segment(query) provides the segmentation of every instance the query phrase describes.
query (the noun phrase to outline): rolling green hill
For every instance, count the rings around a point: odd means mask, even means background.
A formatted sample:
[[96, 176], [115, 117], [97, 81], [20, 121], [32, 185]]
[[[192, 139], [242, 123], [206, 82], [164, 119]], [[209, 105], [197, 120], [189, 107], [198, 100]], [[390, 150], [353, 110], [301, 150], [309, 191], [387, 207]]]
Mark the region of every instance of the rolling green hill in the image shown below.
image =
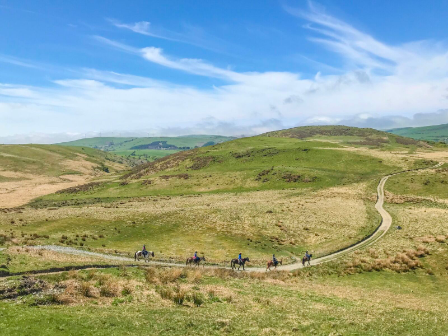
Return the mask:
[[[215, 145], [181, 152], [136, 167], [119, 182], [104, 184], [89, 192], [69, 196], [70, 199], [109, 199], [140, 196], [227, 192], [243, 192], [261, 190], [278, 190], [291, 188], [313, 190], [371, 180], [392, 171], [400, 169], [396, 160], [380, 159], [371, 153], [389, 150], [403, 150], [407, 152], [426, 144], [407, 138], [371, 129], [363, 129], [341, 126], [326, 126], [324, 127], [302, 127], [268, 133], [258, 136], [233, 140]], [[64, 200], [67, 195], [46, 195], [45, 200]], [[347, 146], [353, 149], [347, 151]]]
[[438, 142], [448, 142], [448, 124], [443, 124], [439, 125], [422, 127], [415, 127], [399, 128], [393, 129], [386, 131], [394, 134], [419, 140], [424, 140]]
[[234, 137], [230, 137], [210, 135], [188, 135], [190, 136], [168, 137], [99, 137], [82, 139], [69, 142], [61, 143], [58, 145], [71, 146], [81, 146], [99, 149], [104, 151], [113, 152], [114, 154], [139, 160], [142, 162], [152, 161], [165, 156], [184, 150], [213, 145], [235, 139]]

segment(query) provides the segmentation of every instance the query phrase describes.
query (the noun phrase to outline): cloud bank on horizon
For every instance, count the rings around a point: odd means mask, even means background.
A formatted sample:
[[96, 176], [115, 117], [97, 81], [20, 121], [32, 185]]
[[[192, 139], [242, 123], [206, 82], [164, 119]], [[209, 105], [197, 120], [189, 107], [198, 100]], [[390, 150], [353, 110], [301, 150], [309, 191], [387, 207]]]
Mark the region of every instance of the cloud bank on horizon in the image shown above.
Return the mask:
[[[160, 39], [175, 43], [187, 44], [220, 53], [223, 45], [208, 34], [191, 28], [178, 32], [154, 27], [147, 21], [124, 23], [115, 19], [107, 21], [111, 28], [146, 38], [147, 45], [143, 47], [113, 39], [105, 34], [93, 34], [88, 37], [93, 43], [119, 55], [126, 62], [138, 60], [153, 64], [170, 72], [163, 79], [132, 73], [124, 73], [87, 67], [72, 67], [58, 71], [50, 85], [38, 85], [0, 82], [0, 143], [38, 142], [49, 143], [75, 139], [96, 134], [133, 135], [162, 135], [171, 136], [189, 134], [251, 135], [282, 128], [304, 125], [340, 124], [381, 129], [448, 123], [448, 48], [440, 41], [417, 41], [396, 45], [387, 44], [343, 21], [326, 13], [325, 9], [310, 2], [306, 10], [283, 6], [284, 13], [307, 23], [297, 30], [306, 32], [308, 40], [344, 60], [338, 68], [315, 61], [322, 70], [309, 77], [295, 71], [238, 71], [203, 59], [184, 57], [154, 45], [154, 41]], [[0, 54], [0, 62], [16, 67], [55, 70], [50, 65]], [[206, 79], [207, 84], [191, 82], [175, 81], [177, 75]]]

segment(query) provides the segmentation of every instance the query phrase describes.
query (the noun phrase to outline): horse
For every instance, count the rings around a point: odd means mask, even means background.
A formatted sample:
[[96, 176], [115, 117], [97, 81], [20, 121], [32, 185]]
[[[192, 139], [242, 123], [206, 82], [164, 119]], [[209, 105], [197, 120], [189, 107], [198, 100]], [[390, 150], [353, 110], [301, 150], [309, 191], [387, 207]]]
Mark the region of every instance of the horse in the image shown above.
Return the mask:
[[245, 263], [250, 261], [248, 257], [241, 259], [241, 263], [239, 259], [232, 259], [231, 262], [231, 266], [232, 270], [236, 269], [236, 265], [238, 264], [238, 271], [242, 265], [243, 266], [243, 270], [245, 270]]
[[136, 251], [134, 255], [135, 261], [139, 261], [140, 257], [144, 259], [146, 261], [144, 262], [149, 262], [149, 257], [154, 257], [154, 252], [152, 251], [147, 251], [147, 254], [144, 255], [142, 251]]
[[[193, 264], [199, 267], [200, 262], [203, 261], [205, 262], [206, 261], [205, 257], [193, 258], [195, 257], [191, 257], [186, 259], [186, 266]], [[205, 267], [205, 265], [202, 266]]]
[[[270, 269], [273, 265], [275, 270], [277, 266], [278, 265], [274, 264], [274, 263], [271, 259], [269, 262], [268, 260], [266, 271], [268, 270], [272, 270]], [[282, 260], [281, 258], [279, 262], [278, 260], [278, 264], [282, 265]]]
[[309, 267], [310, 265], [310, 261], [312, 257], [312, 254], [310, 254], [309, 257], [305, 256], [302, 259], [302, 263], [303, 267], [305, 267], [305, 263], [308, 262]]

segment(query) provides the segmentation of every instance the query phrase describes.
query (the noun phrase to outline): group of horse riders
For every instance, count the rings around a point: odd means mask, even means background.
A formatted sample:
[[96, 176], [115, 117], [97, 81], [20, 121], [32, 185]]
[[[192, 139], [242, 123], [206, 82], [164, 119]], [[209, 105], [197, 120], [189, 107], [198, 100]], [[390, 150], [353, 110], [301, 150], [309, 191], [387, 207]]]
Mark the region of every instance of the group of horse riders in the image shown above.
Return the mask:
[[[237, 260], [234, 260], [234, 264], [242, 265], [244, 270], [244, 263], [250, 259], [248, 258], [242, 258], [242, 253], [239, 253]], [[303, 263], [306, 261], [310, 262], [312, 255], [307, 251], [306, 250], [304, 258], [302, 259]], [[278, 267], [277, 266], [279, 262], [275, 256], [275, 254], [273, 254], [272, 260], [274, 267]], [[200, 256], [199, 258], [198, 254], [196, 250], [193, 257], [193, 261], [198, 262], [200, 261]], [[146, 257], [148, 253], [148, 252], [145, 245], [143, 245], [142, 252], [143, 256]]]

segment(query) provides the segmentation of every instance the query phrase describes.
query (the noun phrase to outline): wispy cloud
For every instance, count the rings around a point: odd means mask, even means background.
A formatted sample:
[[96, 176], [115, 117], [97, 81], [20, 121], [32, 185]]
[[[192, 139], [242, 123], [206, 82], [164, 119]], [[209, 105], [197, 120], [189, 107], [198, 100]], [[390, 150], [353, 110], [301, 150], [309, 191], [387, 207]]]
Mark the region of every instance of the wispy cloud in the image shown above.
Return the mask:
[[242, 75], [236, 72], [220, 68], [207, 63], [200, 59], [175, 59], [164, 55], [162, 49], [153, 47], [148, 47], [141, 50], [144, 59], [149, 61], [166, 67], [183, 71], [198, 75], [212, 77], [221, 78], [234, 81], [241, 81]]
[[124, 51], [133, 54], [137, 54], [139, 53], [139, 49], [120, 42], [109, 39], [102, 36], [95, 35], [90, 37], [93, 37], [91, 38], [101, 43], [122, 51]]
[[230, 42], [210, 34], [202, 28], [188, 24], [182, 24], [182, 31], [175, 31], [159, 26], [153, 24], [147, 21], [143, 21], [132, 23], [122, 23], [114, 19], [107, 20], [116, 27], [132, 31], [136, 33], [152, 37], [191, 45], [204, 49], [220, 53], [231, 54], [230, 50], [241, 49], [241, 48], [234, 45]]
[[11, 64], [17, 66], [29, 68], [38, 69], [43, 69], [43, 66], [39, 64], [18, 58], [6, 55], [4, 55], [0, 54], [0, 62]]

